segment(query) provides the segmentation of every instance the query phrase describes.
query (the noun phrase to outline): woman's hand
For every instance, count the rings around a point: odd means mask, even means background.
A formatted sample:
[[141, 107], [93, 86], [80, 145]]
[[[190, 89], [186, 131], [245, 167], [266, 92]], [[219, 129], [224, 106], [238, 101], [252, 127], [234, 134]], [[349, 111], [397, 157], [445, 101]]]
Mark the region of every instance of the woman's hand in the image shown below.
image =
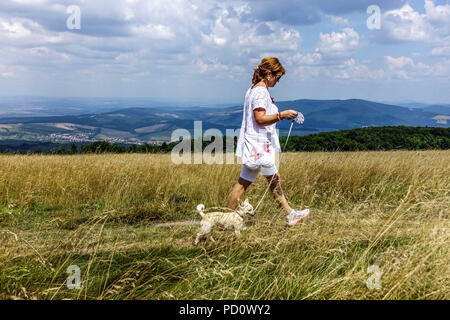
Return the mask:
[[[259, 108], [253, 111], [254, 113], [255, 120], [257, 124], [262, 126], [266, 126], [270, 125], [279, 121], [278, 118], [278, 114], [268, 115], [266, 115], [266, 113], [265, 109], [259, 110]], [[281, 111], [281, 115], [282, 119], [286, 119], [288, 120], [295, 119], [296, 116], [297, 118], [298, 112], [294, 110], [284, 110], [286, 111]]]
[[286, 111], [281, 111], [281, 115], [283, 119], [291, 120], [296, 118], [298, 114], [298, 112], [294, 110], [284, 110]]

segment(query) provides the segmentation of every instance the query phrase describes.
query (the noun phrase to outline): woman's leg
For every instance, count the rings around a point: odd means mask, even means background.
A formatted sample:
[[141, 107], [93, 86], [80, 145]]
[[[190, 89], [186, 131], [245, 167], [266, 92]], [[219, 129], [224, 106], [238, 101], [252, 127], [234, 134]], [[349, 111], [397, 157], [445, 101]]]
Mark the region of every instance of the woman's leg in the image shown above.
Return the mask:
[[232, 191], [229, 197], [227, 207], [228, 208], [230, 212], [235, 210], [235, 207], [236, 209], [238, 203], [238, 199], [241, 199], [246, 189], [250, 186], [252, 182], [251, 182], [240, 177], [239, 177], [238, 181], [234, 186]]
[[270, 182], [270, 188], [272, 192], [274, 197], [278, 203], [283, 209], [286, 213], [287, 216], [291, 213], [292, 209], [289, 205], [285, 197], [281, 187], [280, 180], [280, 176], [278, 172], [273, 176], [273, 180], [271, 176], [265, 176], [269, 184]]

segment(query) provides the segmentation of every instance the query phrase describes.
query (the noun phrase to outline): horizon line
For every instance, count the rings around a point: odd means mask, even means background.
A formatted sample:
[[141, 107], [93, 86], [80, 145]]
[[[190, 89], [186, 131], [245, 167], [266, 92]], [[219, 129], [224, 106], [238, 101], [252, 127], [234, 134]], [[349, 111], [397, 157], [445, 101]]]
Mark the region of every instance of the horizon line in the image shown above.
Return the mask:
[[[147, 97], [139, 96], [90, 96], [54, 96], [30, 94], [25, 94], [21, 95], [0, 95], [0, 99], [3, 98], [36, 98], [59, 99], [103, 99], [107, 100], [114, 99], [119, 99], [153, 100], [154, 102], [165, 103], [175, 103], [179, 104], [186, 103], [225, 105], [231, 105], [233, 104], [240, 105], [242, 102], [230, 102], [216, 103], [213, 101], [194, 98], [186, 98], [174, 100], [170, 100], [167, 98]], [[385, 100], [372, 100], [369, 98], [329, 98], [325, 99], [315, 98], [300, 98], [296, 99], [292, 99], [278, 100], [278, 102], [282, 102], [302, 100], [333, 101], [332, 100], [342, 101], [351, 100], [362, 100], [384, 104], [418, 104], [431, 105], [436, 104], [445, 105], [450, 104], [450, 102], [446, 102], [442, 101], [438, 102], [416, 101], [406, 100], [391, 101]]]

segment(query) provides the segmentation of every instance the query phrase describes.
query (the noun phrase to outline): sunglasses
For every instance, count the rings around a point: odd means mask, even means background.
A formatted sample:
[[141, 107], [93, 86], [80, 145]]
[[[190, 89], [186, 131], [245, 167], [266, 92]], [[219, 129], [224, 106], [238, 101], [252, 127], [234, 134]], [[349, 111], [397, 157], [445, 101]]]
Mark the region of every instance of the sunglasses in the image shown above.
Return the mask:
[[280, 74], [274, 73], [276, 74], [272, 74], [273, 77], [274, 75], [277, 79], [277, 81], [279, 81], [282, 75]]

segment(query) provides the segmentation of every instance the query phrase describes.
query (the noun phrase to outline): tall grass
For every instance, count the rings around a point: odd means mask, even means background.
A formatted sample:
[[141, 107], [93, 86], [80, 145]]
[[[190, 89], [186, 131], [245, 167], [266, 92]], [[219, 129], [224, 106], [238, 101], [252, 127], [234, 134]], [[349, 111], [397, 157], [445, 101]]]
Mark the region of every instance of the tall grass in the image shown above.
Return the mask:
[[[252, 225], [237, 239], [228, 231], [215, 231], [216, 243], [207, 242], [196, 247], [192, 244], [198, 225], [157, 226], [159, 222], [199, 219], [194, 207], [203, 202], [207, 207], [225, 206], [230, 192], [240, 173], [241, 165], [174, 165], [168, 155], [121, 154], [83, 155], [0, 155], [0, 298], [77, 299], [449, 299], [449, 263], [450, 151], [391, 151], [383, 152], [287, 153], [283, 155], [280, 171], [283, 190], [293, 208], [311, 208], [311, 216], [302, 223], [290, 228], [286, 226], [284, 215], [270, 194], [265, 198]], [[81, 272], [82, 286], [80, 290], [70, 290], [66, 287], [67, 269], [69, 265], [79, 265]], [[258, 202], [266, 187], [266, 179], [259, 177], [246, 193], [253, 205]], [[365, 282], [373, 275], [366, 271], [370, 265], [379, 266], [381, 290], [369, 289]]]

